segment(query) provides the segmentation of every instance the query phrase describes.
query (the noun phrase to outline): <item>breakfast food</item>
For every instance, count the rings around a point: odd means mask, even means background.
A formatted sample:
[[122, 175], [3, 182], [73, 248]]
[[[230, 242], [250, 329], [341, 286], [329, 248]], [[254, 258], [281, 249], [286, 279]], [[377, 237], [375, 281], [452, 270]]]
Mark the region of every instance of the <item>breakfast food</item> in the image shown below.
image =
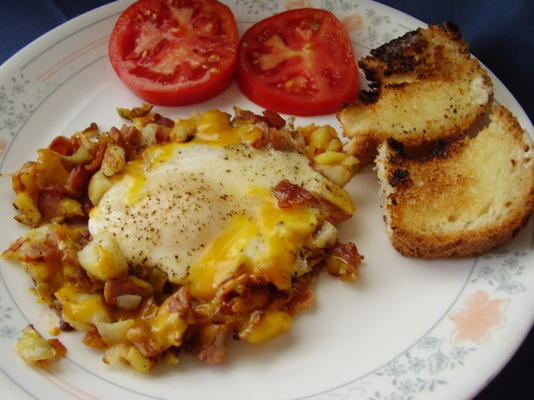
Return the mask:
[[380, 145], [376, 164], [379, 178], [385, 201], [384, 208], [388, 234], [394, 246], [402, 255], [427, 258], [476, 256], [510, 240], [526, 222], [534, 210], [534, 149], [531, 141], [510, 112], [502, 106], [494, 105], [490, 117], [490, 122], [473, 137], [468, 135], [452, 143], [438, 145], [431, 154], [414, 158], [403, 153], [403, 144], [391, 138]]
[[[293, 315], [310, 306], [313, 300], [313, 282], [321, 269], [348, 281], [354, 280], [362, 258], [354, 244], [338, 242], [336, 223], [348, 219], [354, 211], [353, 201], [340, 185], [350, 179], [356, 160], [340, 151], [342, 145], [332, 128], [312, 125], [296, 130], [276, 113], [266, 112], [261, 116], [236, 108], [234, 117], [217, 109], [173, 121], [154, 112], [146, 106], [119, 112], [133, 123], [101, 133], [95, 124], [71, 137], [58, 136], [47, 148], [39, 150], [37, 161], [28, 162], [12, 177], [17, 220], [33, 228], [9, 246], [2, 256], [22, 263], [34, 280], [33, 292], [60, 315], [60, 329], [85, 331], [84, 344], [105, 350], [104, 362], [121, 361], [144, 373], [159, 361], [175, 363], [179, 351], [189, 351], [208, 363], [219, 363], [225, 358], [227, 337], [259, 344], [290, 328]], [[324, 175], [334, 177], [338, 185]]]
[[19, 339], [16, 346], [16, 350], [22, 359], [31, 365], [37, 366], [43, 368], [48, 368], [52, 363], [65, 355], [67, 350], [58, 339], [46, 339], [31, 325], [24, 328], [22, 335]]
[[110, 37], [109, 46], [109, 59], [117, 75], [130, 90], [142, 99], [153, 104], [176, 106], [196, 103], [211, 98], [226, 89], [232, 80], [236, 62], [238, 38], [238, 32], [235, 18], [230, 8], [217, 0], [138, 0], [127, 8], [118, 18]]
[[450, 23], [417, 29], [372, 50], [370, 55], [359, 60], [359, 64], [369, 81], [370, 90], [361, 92], [357, 101], [343, 108], [337, 115], [345, 136], [351, 140], [345, 148], [357, 157], [362, 165], [371, 162], [376, 154], [377, 146], [389, 138], [402, 142], [407, 147], [421, 147], [439, 140], [446, 141], [458, 138], [489, 109], [493, 95], [493, 91], [489, 77], [477, 60], [470, 56], [468, 45], [464, 42], [457, 26]]
[[344, 102], [353, 101], [359, 89], [358, 72], [350, 38], [343, 24], [330, 11], [308, 8], [299, 8], [279, 13], [255, 23], [243, 35], [238, 46], [237, 79], [240, 87], [244, 94], [262, 107], [292, 115], [311, 115], [326, 114], [338, 111]]
[[370, 90], [361, 92], [358, 101], [343, 108], [338, 114], [345, 136], [350, 140], [344, 148], [358, 158], [361, 166], [374, 160], [384, 198], [383, 208], [389, 237], [394, 247], [405, 256], [431, 258], [476, 256], [510, 240], [526, 222], [534, 210], [534, 165], [531, 140], [508, 110], [494, 103], [492, 82], [477, 60], [472, 58], [456, 24], [446, 24], [417, 29], [372, 50], [370, 55], [359, 60], [369, 82]]

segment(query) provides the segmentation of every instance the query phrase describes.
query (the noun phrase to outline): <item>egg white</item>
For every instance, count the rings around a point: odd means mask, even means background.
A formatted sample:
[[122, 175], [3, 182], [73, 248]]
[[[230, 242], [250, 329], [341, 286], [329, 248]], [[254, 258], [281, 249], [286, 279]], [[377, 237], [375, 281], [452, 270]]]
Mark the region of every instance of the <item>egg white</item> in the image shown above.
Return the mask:
[[334, 201], [343, 193], [342, 189], [311, 168], [307, 157], [295, 152], [283, 152], [270, 149], [255, 149], [245, 144], [218, 146], [193, 143], [185, 144], [172, 143], [148, 147], [140, 159], [130, 163], [122, 174], [116, 177], [113, 184], [90, 214], [89, 227], [91, 235], [95, 237], [104, 232], [113, 233], [128, 263], [159, 268], [166, 272], [171, 282], [182, 283], [189, 269], [207, 247], [228, 225], [234, 216], [241, 215], [253, 217], [259, 205], [259, 198], [250, 195], [250, 187], [271, 189], [284, 179], [303, 187], [312, 193]]

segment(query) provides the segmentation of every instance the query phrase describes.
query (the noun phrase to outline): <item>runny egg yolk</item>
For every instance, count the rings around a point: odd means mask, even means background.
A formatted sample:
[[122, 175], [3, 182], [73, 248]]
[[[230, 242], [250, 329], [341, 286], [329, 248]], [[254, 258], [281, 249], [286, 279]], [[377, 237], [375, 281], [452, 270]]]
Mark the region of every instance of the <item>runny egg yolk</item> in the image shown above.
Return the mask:
[[[166, 272], [170, 281], [188, 286], [193, 296], [206, 300], [212, 297], [219, 286], [234, 275], [248, 273], [272, 283], [280, 289], [289, 289], [292, 275], [296, 273], [295, 262], [300, 249], [315, 231], [320, 221], [318, 210], [311, 207], [279, 208], [270, 190], [284, 179], [304, 188], [313, 194], [324, 198], [351, 215], [354, 210], [353, 202], [345, 191], [311, 168], [307, 157], [295, 152], [283, 152], [270, 149], [255, 149], [235, 138], [239, 136], [254, 134], [250, 127], [240, 127], [240, 132], [218, 120], [219, 114], [210, 115], [204, 118], [205, 132], [190, 143], [169, 143], [148, 147], [137, 160], [128, 163], [124, 171], [113, 178], [113, 184], [90, 214], [89, 228], [93, 238], [104, 232], [113, 233], [128, 263], [161, 269]], [[222, 132], [208, 133], [222, 125]]]

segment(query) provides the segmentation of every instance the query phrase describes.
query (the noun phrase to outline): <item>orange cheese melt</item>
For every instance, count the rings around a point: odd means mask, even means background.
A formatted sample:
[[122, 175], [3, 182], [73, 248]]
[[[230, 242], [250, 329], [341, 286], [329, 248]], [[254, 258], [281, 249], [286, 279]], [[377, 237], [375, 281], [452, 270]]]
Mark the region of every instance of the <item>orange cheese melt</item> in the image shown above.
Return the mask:
[[210, 245], [191, 268], [189, 278], [189, 284], [192, 295], [199, 298], [208, 299], [212, 297], [219, 286], [228, 279], [241, 273], [246, 272], [272, 283], [280, 289], [289, 289], [291, 284], [291, 278], [295, 271], [295, 262], [299, 250], [315, 230], [318, 223], [318, 211], [312, 208], [302, 207], [291, 209], [280, 209], [268, 190], [261, 188], [252, 188], [249, 193], [262, 199], [262, 203], [257, 213], [253, 218], [242, 215], [235, 216], [226, 230], [221, 233]]

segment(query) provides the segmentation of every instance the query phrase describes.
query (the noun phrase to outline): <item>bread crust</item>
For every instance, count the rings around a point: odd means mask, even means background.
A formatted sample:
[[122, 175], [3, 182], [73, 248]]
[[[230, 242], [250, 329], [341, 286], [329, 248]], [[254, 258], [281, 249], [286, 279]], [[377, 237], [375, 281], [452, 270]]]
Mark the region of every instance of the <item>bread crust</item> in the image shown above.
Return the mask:
[[390, 239], [393, 246], [402, 255], [410, 257], [431, 259], [438, 258], [452, 258], [475, 257], [487, 252], [496, 247], [504, 244], [512, 240], [521, 229], [528, 221], [530, 215], [515, 215], [499, 227], [470, 232], [462, 234], [446, 235], [437, 236], [433, 238], [423, 235], [418, 235], [413, 232], [404, 230], [397, 227], [394, 232], [390, 232]]
[[489, 109], [493, 94], [493, 90], [490, 78], [477, 60], [471, 57], [468, 44], [464, 41], [457, 25], [449, 23], [438, 26], [432, 25], [425, 29], [417, 29], [372, 50], [370, 55], [361, 59], [359, 63], [369, 82], [369, 90], [361, 92], [357, 101], [344, 107], [338, 114], [344, 135], [350, 139], [345, 150], [359, 158], [362, 165], [370, 162], [375, 158], [377, 146], [386, 139], [391, 137], [407, 146], [417, 147], [439, 140], [450, 141], [458, 138]]
[[376, 162], [378, 174], [385, 197], [384, 207], [388, 234], [393, 245], [402, 255], [423, 258], [472, 257], [510, 241], [527, 222], [534, 209], [534, 151], [531, 140], [512, 114], [503, 106], [494, 106], [490, 118], [490, 123], [474, 137], [467, 136], [450, 143], [436, 145], [433, 152], [423, 157], [412, 157], [403, 152], [403, 145], [393, 139], [381, 144]]

